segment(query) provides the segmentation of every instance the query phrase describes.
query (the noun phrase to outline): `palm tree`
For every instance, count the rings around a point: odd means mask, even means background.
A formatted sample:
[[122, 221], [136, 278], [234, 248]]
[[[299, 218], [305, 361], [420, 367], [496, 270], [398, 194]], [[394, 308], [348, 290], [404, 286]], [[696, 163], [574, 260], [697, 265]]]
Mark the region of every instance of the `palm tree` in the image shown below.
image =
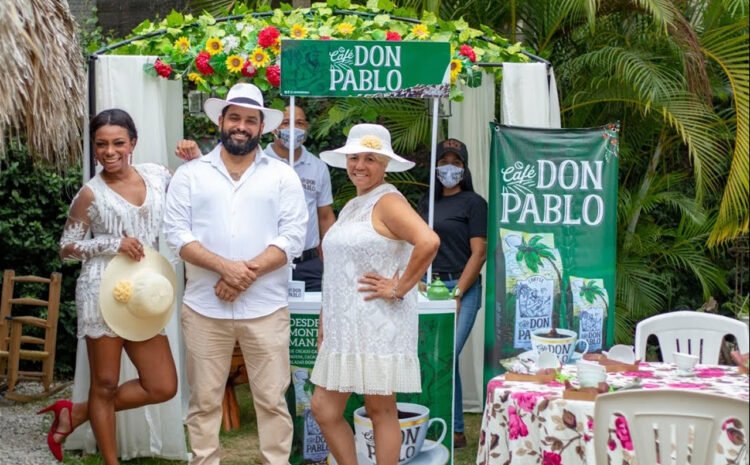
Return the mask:
[[585, 299], [591, 305], [597, 297], [600, 299], [604, 305], [602, 335], [602, 347], [606, 347], [607, 335], [607, 323], [609, 308], [606, 296], [605, 296], [604, 291], [594, 280], [584, 281], [584, 282], [579, 291], [579, 296]]
[[557, 276], [557, 286], [555, 292], [552, 315], [552, 327], [549, 333], [552, 338], [558, 336], [557, 329], [560, 325], [560, 305], [563, 281], [561, 273], [555, 263], [555, 257], [550, 247], [540, 241], [544, 238], [540, 235], [533, 235], [527, 243], [525, 238], [523, 238], [516, 254], [516, 261], [519, 263], [524, 263], [528, 269], [534, 273], [538, 273], [542, 260], [546, 260], [550, 264]]
[[4, 74], [0, 82], [0, 159], [4, 155], [7, 138], [16, 137], [25, 139], [31, 155], [35, 161], [45, 161], [62, 168], [75, 164], [81, 153], [81, 126], [85, 113], [85, 75], [82, 56], [78, 43], [76, 24], [65, 0], [3, 0], [0, 4], [0, 67]]

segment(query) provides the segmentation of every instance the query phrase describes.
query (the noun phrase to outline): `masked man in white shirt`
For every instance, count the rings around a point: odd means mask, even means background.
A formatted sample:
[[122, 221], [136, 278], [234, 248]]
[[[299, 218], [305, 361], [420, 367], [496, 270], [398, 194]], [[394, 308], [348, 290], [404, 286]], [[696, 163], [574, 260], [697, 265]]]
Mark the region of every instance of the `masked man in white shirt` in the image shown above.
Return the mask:
[[290, 381], [289, 349], [290, 323], [287, 300], [288, 264], [302, 253], [308, 216], [303, 190], [299, 178], [291, 167], [265, 154], [258, 145], [261, 134], [274, 130], [283, 119], [282, 111], [264, 108], [261, 91], [252, 84], [241, 83], [231, 87], [226, 100], [211, 97], [204, 105], [205, 114], [220, 127], [221, 143], [205, 156], [186, 163], [177, 170], [169, 186], [165, 218], [165, 230], [168, 244], [186, 263], [186, 284], [181, 317], [186, 347], [187, 374], [191, 392], [187, 424], [193, 456], [189, 465], [216, 465], [220, 463], [219, 431], [222, 417], [222, 399], [235, 343], [239, 342], [245, 362], [257, 417], [262, 462], [271, 465], [287, 465], [291, 449], [293, 428], [284, 395]]
[[304, 281], [306, 291], [320, 291], [323, 269], [319, 248], [320, 243], [325, 234], [335, 221], [330, 175], [326, 164], [307, 150], [303, 144], [306, 138], [309, 124], [303, 109], [295, 105], [294, 118], [294, 136], [290, 130], [290, 107], [286, 107], [282, 123], [274, 132], [275, 141], [265, 147], [265, 153], [288, 164], [292, 146], [294, 151], [294, 169], [300, 178], [305, 194], [309, 219], [307, 227], [304, 249], [302, 255], [294, 260], [293, 280]]

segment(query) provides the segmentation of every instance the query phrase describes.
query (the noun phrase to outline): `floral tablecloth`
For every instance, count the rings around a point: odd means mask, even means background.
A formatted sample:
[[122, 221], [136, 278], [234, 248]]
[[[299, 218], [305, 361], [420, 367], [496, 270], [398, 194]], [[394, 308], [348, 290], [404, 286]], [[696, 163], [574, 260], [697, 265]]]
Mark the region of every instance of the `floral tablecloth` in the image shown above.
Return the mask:
[[[594, 402], [566, 400], [561, 397], [565, 386], [557, 381], [546, 384], [505, 381], [502, 375], [489, 381], [487, 388], [487, 399], [483, 415], [476, 465], [597, 465], [594, 458], [593, 425]], [[748, 401], [748, 375], [739, 373], [736, 368], [724, 366], [699, 366], [688, 376], [680, 375], [673, 365], [660, 363], [641, 363], [637, 372], [608, 373], [608, 383], [616, 388], [631, 387], [637, 383], [641, 389], [684, 389], [719, 394]], [[720, 446], [724, 452], [722, 460], [716, 462], [723, 465], [735, 463], [739, 455], [745, 457], [739, 462], [747, 464], [747, 455], [743, 447], [747, 431], [742, 423], [748, 419], [728, 420], [723, 426]], [[630, 435], [625, 419], [617, 416], [612, 425], [612, 434], [608, 442], [612, 464], [635, 465]], [[572, 376], [571, 380], [575, 385], [575, 366], [568, 365], [563, 368], [563, 374]]]

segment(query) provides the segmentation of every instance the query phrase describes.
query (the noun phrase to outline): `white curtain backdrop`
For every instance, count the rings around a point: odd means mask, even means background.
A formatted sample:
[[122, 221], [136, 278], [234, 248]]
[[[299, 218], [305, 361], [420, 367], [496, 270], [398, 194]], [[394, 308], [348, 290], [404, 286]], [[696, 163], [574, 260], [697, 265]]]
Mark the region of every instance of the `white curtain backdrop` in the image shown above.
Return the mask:
[[[182, 85], [180, 81], [170, 81], [145, 75], [142, 65], [155, 62], [155, 57], [135, 56], [99, 56], [95, 66], [96, 112], [111, 108], [121, 108], [131, 115], [138, 131], [138, 141], [133, 156], [133, 163], [159, 163], [174, 170], [180, 162], [172, 155], [177, 142], [182, 136], [183, 120]], [[183, 273], [181, 265], [177, 270], [179, 287], [173, 316], [166, 329], [179, 377], [180, 389], [174, 398], [164, 403], [117, 413], [116, 425], [119, 456], [124, 460], [137, 457], [156, 456], [170, 459], [187, 460], [187, 453], [183, 425], [186, 383], [184, 377], [179, 311], [182, 294]], [[90, 376], [85, 340], [78, 340], [73, 396], [73, 402], [85, 401], [88, 396]], [[81, 449], [92, 454], [97, 449], [91, 426], [87, 423], [78, 428], [65, 442], [65, 449]], [[137, 371], [123, 351], [120, 382], [137, 377]], [[85, 134], [86, 142], [85, 147], [84, 180], [88, 179], [89, 153], [88, 134]], [[160, 239], [160, 252], [174, 263], [174, 256]]]
[[[495, 119], [495, 83], [493, 74], [483, 73], [482, 85], [476, 88], [462, 87], [464, 98], [463, 102], [451, 104], [451, 116], [448, 120], [448, 136], [465, 142], [469, 154], [468, 165], [471, 172], [475, 191], [488, 201], [490, 137], [489, 123]], [[482, 295], [481, 306], [471, 333], [461, 354], [459, 366], [461, 375], [463, 394], [463, 406], [465, 411], [482, 412], [484, 391], [483, 378], [484, 342], [484, 295]], [[483, 269], [482, 274], [483, 282], [485, 274]]]
[[548, 128], [561, 128], [559, 102], [554, 72], [551, 66], [544, 63], [503, 63], [503, 74], [501, 98], [502, 111], [501, 118], [502, 124], [517, 126]]

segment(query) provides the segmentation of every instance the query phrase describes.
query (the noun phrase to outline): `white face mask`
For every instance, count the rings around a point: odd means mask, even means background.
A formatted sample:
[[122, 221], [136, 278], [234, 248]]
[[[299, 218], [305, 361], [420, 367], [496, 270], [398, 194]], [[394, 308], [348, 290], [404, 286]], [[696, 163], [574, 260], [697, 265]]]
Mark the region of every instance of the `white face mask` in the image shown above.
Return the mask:
[[444, 187], [448, 188], [452, 188], [459, 184], [463, 180], [464, 169], [453, 165], [443, 165], [436, 168], [437, 172], [437, 176], [438, 180], [442, 183]]
[[[280, 142], [286, 149], [290, 149], [290, 128], [283, 128], [279, 129], [278, 136], [277, 136]], [[300, 147], [306, 138], [306, 130], [299, 128], [295, 128], [294, 148], [295, 150]]]

